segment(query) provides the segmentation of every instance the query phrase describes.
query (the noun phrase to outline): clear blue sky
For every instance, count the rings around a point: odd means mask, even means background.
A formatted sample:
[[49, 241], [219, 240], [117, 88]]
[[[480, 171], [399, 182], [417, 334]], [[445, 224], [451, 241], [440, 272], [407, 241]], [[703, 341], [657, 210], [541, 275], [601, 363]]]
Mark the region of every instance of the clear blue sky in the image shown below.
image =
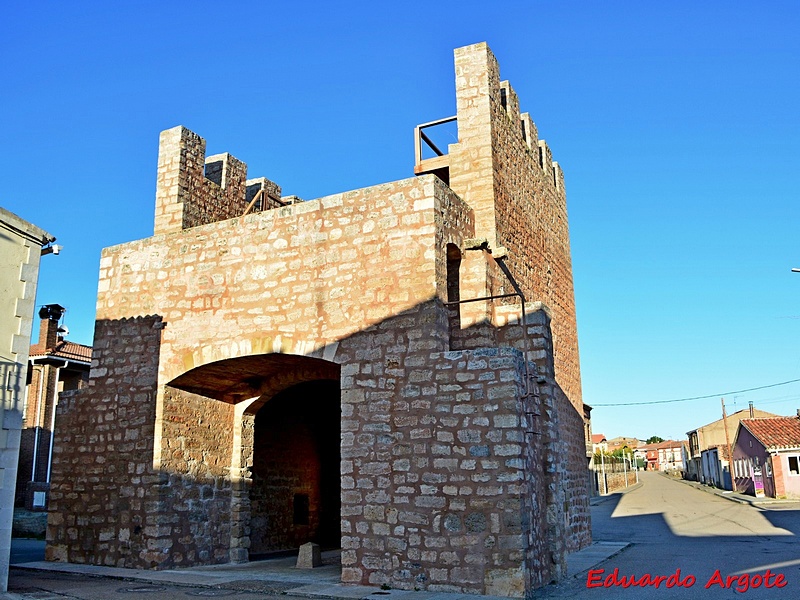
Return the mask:
[[[800, 264], [800, 124], [800, 4], [796, 2], [422, 2], [385, 3], [9, 2], [0, 23], [0, 140], [3, 148], [1, 205], [56, 235], [64, 251], [44, 259], [37, 304], [63, 303], [72, 341], [91, 344], [100, 249], [152, 235], [158, 133], [181, 123], [206, 138], [209, 154], [227, 151], [249, 164], [249, 176], [267, 176], [290, 193], [308, 199], [412, 175], [412, 130], [415, 124], [455, 114], [452, 49], [485, 39], [499, 59], [502, 77], [510, 80], [566, 174], [585, 402], [594, 406], [594, 431], [608, 435], [676, 437], [719, 416], [719, 397], [666, 405], [617, 407], [601, 406], [717, 394], [800, 378], [800, 275], [789, 271]], [[800, 383], [725, 397], [731, 411], [753, 401], [760, 408], [790, 415], [800, 406]]]

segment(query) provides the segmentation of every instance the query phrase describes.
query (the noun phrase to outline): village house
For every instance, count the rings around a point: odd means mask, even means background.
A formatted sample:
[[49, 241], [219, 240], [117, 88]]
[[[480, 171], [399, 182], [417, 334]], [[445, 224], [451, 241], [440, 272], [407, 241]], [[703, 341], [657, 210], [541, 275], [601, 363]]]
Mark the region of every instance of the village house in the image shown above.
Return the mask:
[[[685, 459], [685, 479], [708, 483], [714, 480], [714, 473], [721, 472], [724, 468], [720, 461], [725, 459], [726, 453], [722, 456], [715, 452], [717, 460], [715, 464], [709, 454], [703, 460], [703, 452], [712, 448], [723, 448], [733, 444], [739, 423], [742, 419], [758, 417], [773, 417], [778, 415], [757, 409], [751, 405], [748, 409], [743, 409], [728, 415], [725, 420], [719, 419], [691, 431], [687, 432], [688, 448]], [[725, 422], [727, 422], [727, 435], [726, 431]]]
[[632, 452], [633, 450], [641, 445], [641, 441], [636, 438], [631, 437], [619, 436], [605, 441], [605, 445], [607, 452], [612, 453], [621, 449], [626, 448]]
[[800, 410], [798, 416], [746, 419], [740, 420], [733, 449], [735, 486], [737, 491], [757, 496], [764, 496], [776, 498], [800, 498]]
[[[416, 127], [416, 160], [411, 178], [306, 201], [282, 194], [281, 186], [263, 177], [248, 179], [246, 165], [229, 154], [205, 155], [205, 140], [182, 126], [163, 131], [159, 145], [154, 236], [104, 249], [100, 261], [96, 324], [89, 386], [58, 406], [48, 529], [47, 560], [159, 569], [250, 560], [310, 542], [341, 550], [341, 580], [345, 583], [522, 597], [566, 574], [566, 554], [590, 544], [586, 408], [582, 400], [564, 176], [509, 83], [500, 79], [498, 63], [485, 43], [455, 50], [456, 115]], [[442, 149], [430, 142], [430, 130], [444, 122], [457, 125], [458, 141]]]
[[655, 445], [655, 450], [657, 455], [656, 470], [671, 472], [683, 471], [685, 467], [683, 460], [683, 443], [671, 440], [666, 440]]
[[65, 340], [66, 329], [59, 323], [66, 311], [58, 303], [42, 306], [39, 312], [40, 324], [38, 343], [30, 347], [27, 377], [28, 381], [18, 467], [15, 506], [33, 510], [47, 510], [52, 461], [52, 444], [56, 422], [56, 407], [62, 394], [81, 389], [87, 385], [91, 358], [91, 347]]
[[[722, 489], [729, 490], [733, 490], [730, 472], [730, 462], [728, 456], [728, 447], [724, 446], [713, 446], [702, 451], [701, 455], [702, 473], [702, 481], [708, 485]], [[684, 447], [684, 462], [687, 463], [688, 451], [688, 445]]]
[[607, 440], [604, 434], [592, 434], [592, 448], [593, 454], [599, 452], [608, 452], [608, 447]]

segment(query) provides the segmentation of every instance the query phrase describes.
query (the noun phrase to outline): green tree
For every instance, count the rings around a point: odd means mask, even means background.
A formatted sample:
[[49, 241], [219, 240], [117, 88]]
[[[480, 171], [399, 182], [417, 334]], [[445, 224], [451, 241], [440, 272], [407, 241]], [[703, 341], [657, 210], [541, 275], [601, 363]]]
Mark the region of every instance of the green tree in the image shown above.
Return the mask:
[[617, 457], [629, 456], [631, 454], [631, 450], [627, 444], [619, 448], [618, 448], [611, 453], [612, 456]]
[[647, 445], [648, 444], [659, 443], [664, 441], [664, 439], [658, 436], [652, 436], [646, 440]]

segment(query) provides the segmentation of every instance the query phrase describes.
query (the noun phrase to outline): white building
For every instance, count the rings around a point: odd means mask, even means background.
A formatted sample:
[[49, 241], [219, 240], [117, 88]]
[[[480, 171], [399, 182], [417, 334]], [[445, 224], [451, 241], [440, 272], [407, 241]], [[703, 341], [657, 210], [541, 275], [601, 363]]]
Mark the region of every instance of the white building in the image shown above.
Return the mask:
[[41, 229], [0, 207], [0, 593], [7, 591], [9, 560], [18, 457], [19, 453], [26, 385], [26, 376], [40, 259], [43, 252], [42, 247], [52, 243], [56, 239]]

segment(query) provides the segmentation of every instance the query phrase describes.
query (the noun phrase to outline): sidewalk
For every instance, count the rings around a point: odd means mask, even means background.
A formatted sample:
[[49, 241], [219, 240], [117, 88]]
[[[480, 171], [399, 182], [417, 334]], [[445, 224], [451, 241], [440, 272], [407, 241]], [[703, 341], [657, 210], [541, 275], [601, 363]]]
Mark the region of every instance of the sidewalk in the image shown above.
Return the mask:
[[[11, 569], [40, 573], [64, 573], [94, 577], [145, 582], [149, 584], [170, 584], [213, 588], [230, 586], [234, 588], [243, 582], [263, 582], [275, 590], [274, 595], [341, 600], [387, 600], [401, 597], [407, 600], [507, 600], [503, 597], [471, 594], [383, 589], [367, 586], [344, 585], [340, 583], [339, 551], [323, 552], [323, 565], [313, 569], [296, 569], [296, 557], [286, 557], [240, 564], [228, 564], [160, 571], [107, 567], [92, 565], [38, 561], [11, 565]], [[567, 579], [575, 577], [626, 548], [628, 543], [595, 542], [588, 547], [567, 557]], [[29, 598], [12, 593], [0, 594], [0, 600], [25, 600]]]
[[699, 482], [687, 480], [680, 478], [672, 477], [670, 478], [703, 491], [724, 498], [731, 501], [766, 509], [786, 507], [784, 508], [796, 507], [800, 508], [800, 501], [789, 499], [778, 499], [766, 497], [760, 498], [738, 492], [724, 490], [706, 485]]

